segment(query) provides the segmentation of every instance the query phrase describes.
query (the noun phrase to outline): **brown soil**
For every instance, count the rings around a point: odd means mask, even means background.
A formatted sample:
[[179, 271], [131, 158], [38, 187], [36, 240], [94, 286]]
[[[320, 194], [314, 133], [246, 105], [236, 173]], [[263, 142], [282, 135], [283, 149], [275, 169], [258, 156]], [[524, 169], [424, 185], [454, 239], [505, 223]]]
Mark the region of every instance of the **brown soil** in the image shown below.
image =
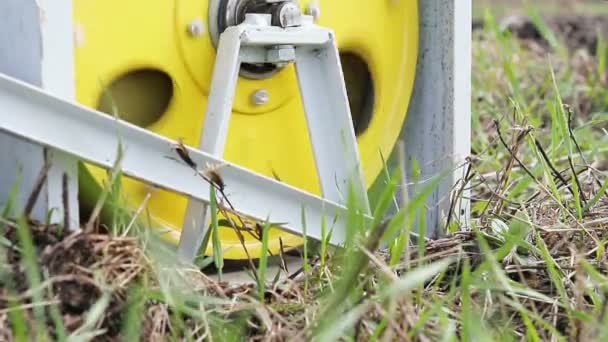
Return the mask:
[[[102, 233], [81, 231], [65, 236], [58, 226], [30, 222], [30, 230], [43, 282], [43, 301], [56, 303], [67, 334], [71, 333], [83, 325], [91, 309], [107, 291], [110, 295], [110, 301], [95, 329], [102, 330], [101, 336], [95, 336], [94, 341], [123, 341], [122, 332], [126, 311], [135, 299], [127, 293], [144, 282], [149, 290], [158, 290], [157, 279], [150, 277], [155, 273], [137, 238], [112, 236]], [[22, 259], [23, 246], [19, 239], [17, 225], [11, 221], [0, 220], [0, 231], [8, 243], [3, 244], [7, 252], [6, 266], [0, 263], [0, 271], [7, 268], [9, 272], [0, 273], [0, 342], [14, 340], [7, 313], [10, 298], [16, 298], [32, 330], [27, 333], [35, 337], [34, 310], [29, 306], [35, 302]], [[138, 321], [141, 325], [142, 341], [165, 341], [167, 335], [174, 333], [170, 321], [171, 309], [167, 304], [153, 300], [141, 301], [142, 311]], [[233, 298], [249, 295], [255, 288], [250, 284], [237, 284], [217, 283], [200, 273], [193, 275], [193, 283], [202, 293], [223, 298]], [[49, 305], [43, 307], [48, 331], [53, 339], [57, 337]], [[186, 318], [184, 322], [189, 331], [197, 331], [197, 325]], [[188, 336], [196, 338], [201, 336]]]
[[[68, 332], [73, 331], [83, 324], [87, 312], [100, 298], [104, 290], [95, 274], [101, 275], [101, 279], [112, 293], [111, 301], [99, 328], [107, 330], [103, 338], [112, 339], [118, 337], [121, 329], [123, 308], [125, 304], [127, 285], [139, 275], [145, 266], [142, 253], [136, 248], [134, 239], [122, 239], [105, 235], [76, 233], [66, 237], [55, 225], [43, 225], [31, 221], [30, 228], [32, 237], [42, 272], [48, 274], [48, 280], [52, 284], [50, 288], [59, 304], [59, 309]], [[14, 291], [22, 295], [28, 293], [30, 285], [21, 261], [21, 254], [18, 250], [23, 247], [19, 242], [16, 225], [6, 224], [4, 236], [12, 243], [8, 250], [7, 261], [12, 271], [12, 276], [8, 280], [0, 278], [0, 298], [8, 298], [7, 289], [12, 287]], [[53, 334], [54, 325], [50, 319], [50, 311], [45, 309], [50, 329]], [[32, 302], [32, 298], [26, 295], [20, 302], [21, 306]], [[7, 308], [7, 301], [0, 299], [0, 310]]]
[[[558, 39], [562, 40], [570, 50], [578, 50], [583, 49], [593, 55], [597, 54], [598, 36], [608, 41], [608, 16], [563, 15], [544, 19], [551, 30], [556, 33]], [[514, 35], [523, 40], [533, 41], [545, 48], [549, 48], [549, 43], [543, 37], [539, 28], [535, 25], [531, 19], [525, 16], [516, 15], [503, 18], [500, 23], [503, 30], [507, 30], [513, 33]], [[484, 28], [484, 22], [476, 19], [473, 23], [473, 30], [479, 30]]]

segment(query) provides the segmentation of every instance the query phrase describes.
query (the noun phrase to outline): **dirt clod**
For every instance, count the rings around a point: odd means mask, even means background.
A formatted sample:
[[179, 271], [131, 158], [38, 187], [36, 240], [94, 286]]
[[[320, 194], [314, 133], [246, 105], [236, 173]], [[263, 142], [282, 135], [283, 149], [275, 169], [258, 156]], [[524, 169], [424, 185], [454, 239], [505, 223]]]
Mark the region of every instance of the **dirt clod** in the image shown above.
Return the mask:
[[[598, 36], [608, 40], [608, 17], [602, 16], [562, 15], [563, 16], [552, 17], [544, 19], [549, 29], [555, 33], [558, 39], [562, 40], [568, 49], [573, 51], [582, 49], [593, 55], [597, 54]], [[509, 31], [521, 40], [532, 41], [546, 49], [550, 49], [550, 44], [543, 35], [541, 30], [530, 17], [518, 15], [514, 15], [503, 18], [500, 22], [500, 29], [503, 31]], [[477, 20], [472, 23], [473, 30], [480, 30], [484, 28], [484, 21]]]

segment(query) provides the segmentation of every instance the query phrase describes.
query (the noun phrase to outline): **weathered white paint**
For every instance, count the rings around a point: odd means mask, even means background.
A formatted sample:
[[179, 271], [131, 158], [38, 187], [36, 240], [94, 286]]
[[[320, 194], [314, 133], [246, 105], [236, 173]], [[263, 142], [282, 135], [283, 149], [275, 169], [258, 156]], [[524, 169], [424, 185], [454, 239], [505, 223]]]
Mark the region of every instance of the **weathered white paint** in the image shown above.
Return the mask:
[[[75, 94], [72, 14], [72, 0], [2, 0], [0, 4], [0, 72], [37, 86], [54, 95], [70, 100], [74, 100]], [[2, 168], [0, 175], [0, 206], [3, 206], [18, 176], [22, 179], [14, 215], [23, 208], [45, 160], [45, 149], [40, 146], [0, 133], [0, 164]], [[48, 180], [32, 213], [32, 218], [46, 221], [49, 210], [53, 209], [52, 222], [63, 222], [62, 183], [61, 179], [64, 172], [68, 174], [70, 228], [78, 228], [77, 181], [77, 161], [57, 151], [47, 151], [46, 156], [51, 165], [48, 175]], [[70, 134], [68, 129], [63, 134]]]
[[[459, 166], [463, 164], [471, 149], [471, 38], [472, 0], [433, 0], [419, 2], [420, 27], [419, 54], [415, 87], [405, 126], [402, 135], [406, 152], [408, 194], [410, 198], [415, 194], [411, 169], [413, 158], [417, 160], [421, 168], [420, 183], [415, 185], [419, 189], [425, 186], [428, 180], [447, 170], [454, 169], [453, 174], [433, 194], [427, 203], [428, 207], [425, 218], [427, 236], [435, 236], [442, 230], [449, 208], [452, 189], [464, 176], [466, 168]], [[469, 206], [467, 201], [463, 201], [455, 210], [457, 219], [467, 219], [469, 215]]]

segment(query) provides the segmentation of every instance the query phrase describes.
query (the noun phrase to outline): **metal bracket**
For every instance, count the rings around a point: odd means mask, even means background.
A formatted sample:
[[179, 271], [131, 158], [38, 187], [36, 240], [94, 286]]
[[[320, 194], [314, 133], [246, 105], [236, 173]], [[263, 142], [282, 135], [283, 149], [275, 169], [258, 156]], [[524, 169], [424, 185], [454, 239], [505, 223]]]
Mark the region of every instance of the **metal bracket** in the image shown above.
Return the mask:
[[[295, 62], [296, 70], [318, 173], [324, 198], [335, 203], [345, 205], [350, 183], [366, 214], [371, 213], [361, 169], [358, 150], [335, 36], [332, 30], [315, 25], [312, 16], [302, 16], [302, 26], [283, 28], [271, 26], [271, 16], [266, 14], [247, 14], [245, 21], [240, 25], [228, 27], [220, 36], [208, 106], [199, 147], [201, 151], [209, 153], [218, 158], [223, 156], [235, 92], [241, 63], [260, 63], [264, 62], [283, 63]], [[191, 197], [188, 207], [178, 249], [180, 256], [187, 260], [193, 260], [199, 250], [208, 227], [208, 204]]]

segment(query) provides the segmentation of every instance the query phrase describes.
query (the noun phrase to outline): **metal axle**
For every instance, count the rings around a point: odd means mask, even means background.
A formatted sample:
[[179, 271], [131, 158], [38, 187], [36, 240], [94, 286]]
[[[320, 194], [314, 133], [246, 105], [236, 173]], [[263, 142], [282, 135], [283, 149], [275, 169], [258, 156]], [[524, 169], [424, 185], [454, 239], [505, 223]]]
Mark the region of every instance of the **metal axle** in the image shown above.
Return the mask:
[[[282, 28], [302, 26], [302, 14], [299, 4], [296, 0], [211, 0], [210, 5], [209, 12], [210, 34], [213, 45], [218, 49], [219, 37], [228, 27], [239, 25], [245, 21], [247, 14], [266, 14], [271, 16], [270, 25]], [[265, 62], [261, 63], [244, 63], [241, 65], [240, 76], [251, 79], [264, 79], [272, 77], [287, 65], [284, 63], [274, 63]]]

